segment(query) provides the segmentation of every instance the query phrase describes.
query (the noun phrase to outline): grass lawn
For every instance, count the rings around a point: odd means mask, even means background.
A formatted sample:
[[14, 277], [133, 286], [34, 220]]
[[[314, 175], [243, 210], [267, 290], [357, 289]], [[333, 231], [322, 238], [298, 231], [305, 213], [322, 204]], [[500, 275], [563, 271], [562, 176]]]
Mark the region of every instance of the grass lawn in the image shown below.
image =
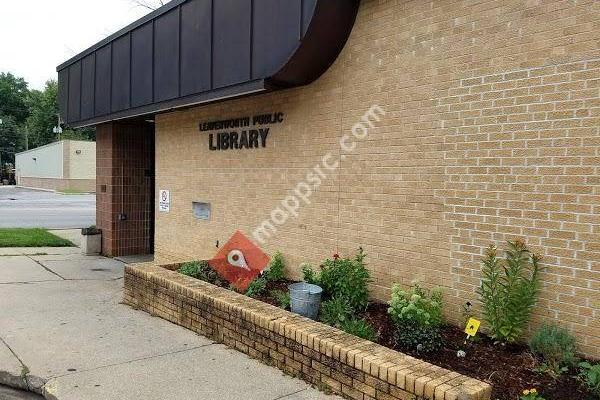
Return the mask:
[[0, 247], [64, 247], [75, 246], [70, 241], [59, 237], [43, 229], [8, 228], [6, 229], [0, 229]]
[[65, 189], [63, 190], [58, 191], [55, 193], [66, 195], [75, 195], [88, 194], [89, 192], [82, 191], [74, 189]]

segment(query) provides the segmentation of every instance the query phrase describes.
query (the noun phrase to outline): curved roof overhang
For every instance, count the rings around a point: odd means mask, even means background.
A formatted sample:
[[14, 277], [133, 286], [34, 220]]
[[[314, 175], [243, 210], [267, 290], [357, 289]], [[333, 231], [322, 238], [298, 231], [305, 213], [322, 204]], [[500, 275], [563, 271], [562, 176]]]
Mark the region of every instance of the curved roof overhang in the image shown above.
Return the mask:
[[308, 84], [320, 77], [335, 61], [345, 44], [354, 24], [360, 0], [172, 0], [171, 2], [102, 41], [57, 67], [59, 78], [59, 104], [62, 118], [69, 126], [78, 127], [163, 112], [168, 110]]

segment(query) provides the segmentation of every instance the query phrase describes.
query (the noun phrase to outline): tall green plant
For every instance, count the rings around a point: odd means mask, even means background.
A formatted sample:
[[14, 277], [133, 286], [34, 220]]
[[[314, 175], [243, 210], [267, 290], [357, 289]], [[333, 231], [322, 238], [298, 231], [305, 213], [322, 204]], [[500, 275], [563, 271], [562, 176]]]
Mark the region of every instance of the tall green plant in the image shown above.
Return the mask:
[[487, 249], [485, 257], [482, 262], [482, 282], [478, 291], [483, 305], [484, 320], [488, 327], [493, 338], [501, 342], [512, 343], [518, 340], [522, 335], [529, 320], [539, 292], [539, 277], [541, 269], [540, 263], [541, 257], [530, 252], [523, 241], [508, 241], [508, 248], [505, 259], [498, 258], [496, 246], [492, 245]]
[[364, 260], [366, 255], [361, 247], [354, 258], [341, 258], [336, 254], [332, 259], [328, 259], [323, 262], [320, 273], [315, 272], [310, 266], [306, 265], [302, 267], [305, 282], [317, 284], [322, 287], [325, 300], [329, 300], [333, 298], [343, 299], [347, 302], [354, 313], [361, 313], [368, 307], [368, 284], [370, 281], [370, 274], [366, 267]]

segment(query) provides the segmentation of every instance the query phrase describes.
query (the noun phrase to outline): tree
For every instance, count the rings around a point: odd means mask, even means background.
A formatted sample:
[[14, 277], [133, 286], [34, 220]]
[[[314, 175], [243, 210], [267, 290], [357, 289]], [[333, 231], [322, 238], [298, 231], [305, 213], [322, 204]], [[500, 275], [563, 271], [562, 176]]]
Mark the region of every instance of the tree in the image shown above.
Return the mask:
[[12, 116], [17, 125], [23, 123], [29, 115], [29, 110], [27, 106], [27, 100], [29, 93], [26, 81], [22, 78], [18, 78], [10, 73], [0, 73], [0, 116]]
[[131, 3], [137, 6], [145, 8], [153, 11], [157, 9], [166, 4], [169, 0], [130, 0]]
[[47, 82], [43, 91], [36, 90], [32, 90], [28, 99], [28, 105], [31, 111], [27, 121], [29, 148], [35, 148], [50, 143], [56, 140], [56, 134], [52, 132], [58, 121], [57, 117], [58, 115], [57, 94], [58, 90], [56, 81], [52, 80]]
[[28, 102], [31, 112], [27, 122], [29, 145], [30, 148], [38, 147], [59, 140], [67, 139], [82, 140], [95, 140], [95, 131], [89, 128], [72, 130], [73, 129], [65, 129], [62, 134], [58, 135], [52, 130], [58, 125], [58, 116], [59, 110], [57, 98], [58, 92], [58, 86], [56, 80], [48, 80], [43, 91], [31, 90]]
[[14, 154], [23, 150], [24, 150], [24, 136], [21, 128], [17, 123], [15, 117], [11, 115], [5, 115], [0, 117], [2, 120], [2, 124], [0, 124], [0, 169], [6, 163], [14, 163]]

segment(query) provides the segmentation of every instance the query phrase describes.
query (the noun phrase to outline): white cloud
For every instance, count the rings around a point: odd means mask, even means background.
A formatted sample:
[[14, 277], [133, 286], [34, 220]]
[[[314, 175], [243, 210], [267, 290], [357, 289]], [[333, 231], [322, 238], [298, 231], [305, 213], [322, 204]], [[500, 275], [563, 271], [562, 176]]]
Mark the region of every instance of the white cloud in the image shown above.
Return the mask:
[[57, 77], [56, 67], [68, 59], [148, 13], [147, 9], [134, 5], [128, 0], [0, 0], [0, 72], [10, 72], [27, 80], [31, 88], [42, 89], [46, 80]]

